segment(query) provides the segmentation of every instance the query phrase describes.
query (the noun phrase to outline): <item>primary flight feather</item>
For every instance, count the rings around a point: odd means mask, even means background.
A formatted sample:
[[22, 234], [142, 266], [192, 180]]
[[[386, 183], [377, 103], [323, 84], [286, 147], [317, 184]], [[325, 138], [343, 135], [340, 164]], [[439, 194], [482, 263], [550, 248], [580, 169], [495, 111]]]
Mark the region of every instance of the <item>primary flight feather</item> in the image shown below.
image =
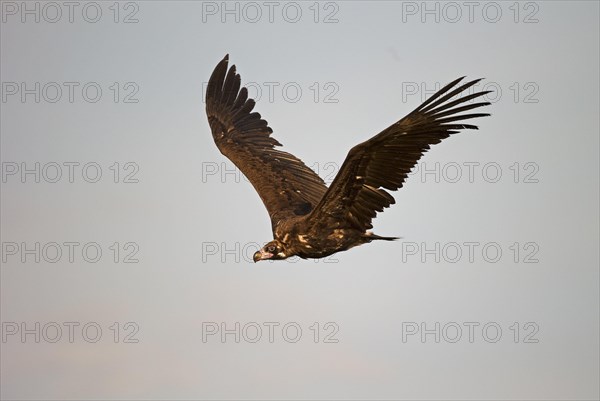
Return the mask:
[[283, 259], [296, 255], [302, 258], [321, 258], [373, 240], [392, 240], [396, 237], [381, 237], [368, 231], [376, 214], [395, 202], [389, 192], [401, 188], [410, 171], [429, 147], [461, 129], [478, 129], [475, 125], [467, 124], [462, 121], [490, 115], [468, 111], [490, 104], [482, 101], [470, 102], [490, 92], [482, 91], [452, 99], [476, 84], [479, 80], [462, 83], [463, 77], [449, 83], [412, 112], [377, 135], [351, 149], [336, 177], [328, 188], [320, 177], [297, 157], [276, 148], [281, 145], [272, 135], [272, 130], [259, 113], [253, 111], [255, 101], [249, 98], [234, 65], [228, 69], [228, 54], [214, 69], [209, 80], [206, 93], [206, 111], [214, 140], [219, 150], [239, 168], [254, 186], [269, 213], [274, 239], [254, 254], [254, 261]]

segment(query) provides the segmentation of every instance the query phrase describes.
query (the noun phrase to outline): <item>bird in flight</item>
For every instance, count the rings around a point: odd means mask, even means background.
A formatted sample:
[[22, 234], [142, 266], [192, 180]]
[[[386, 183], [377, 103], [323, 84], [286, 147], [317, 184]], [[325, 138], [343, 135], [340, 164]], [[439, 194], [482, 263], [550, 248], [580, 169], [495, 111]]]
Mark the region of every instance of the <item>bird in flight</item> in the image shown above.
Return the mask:
[[409, 114], [370, 139], [353, 147], [349, 152], [338, 173], [328, 188], [318, 175], [295, 156], [279, 149], [280, 142], [271, 136], [272, 130], [258, 112], [253, 112], [255, 101], [248, 98], [248, 89], [241, 86], [241, 79], [233, 64], [228, 70], [228, 54], [213, 70], [206, 91], [206, 110], [213, 138], [219, 150], [235, 164], [249, 180], [262, 200], [270, 216], [273, 239], [253, 255], [254, 262], [262, 260], [280, 260], [296, 255], [302, 258], [321, 258], [375, 240], [394, 240], [398, 237], [383, 237], [369, 231], [376, 214], [396, 202], [389, 193], [402, 187], [410, 171], [430, 146], [463, 129], [477, 129], [476, 125], [464, 124], [464, 120], [490, 115], [485, 113], [463, 113], [490, 104], [479, 98], [491, 91], [481, 91], [452, 99], [476, 84], [479, 80], [462, 83], [463, 77], [449, 83]]

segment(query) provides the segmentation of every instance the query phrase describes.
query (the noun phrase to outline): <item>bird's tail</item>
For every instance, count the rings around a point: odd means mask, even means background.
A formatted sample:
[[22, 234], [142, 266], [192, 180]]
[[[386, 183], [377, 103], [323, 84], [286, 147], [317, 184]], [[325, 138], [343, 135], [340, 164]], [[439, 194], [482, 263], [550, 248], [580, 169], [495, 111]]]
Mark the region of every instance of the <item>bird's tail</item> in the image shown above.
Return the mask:
[[402, 238], [400, 237], [391, 237], [379, 236], [369, 231], [365, 233], [364, 237], [371, 241], [372, 240], [382, 240], [391, 241], [396, 240]]

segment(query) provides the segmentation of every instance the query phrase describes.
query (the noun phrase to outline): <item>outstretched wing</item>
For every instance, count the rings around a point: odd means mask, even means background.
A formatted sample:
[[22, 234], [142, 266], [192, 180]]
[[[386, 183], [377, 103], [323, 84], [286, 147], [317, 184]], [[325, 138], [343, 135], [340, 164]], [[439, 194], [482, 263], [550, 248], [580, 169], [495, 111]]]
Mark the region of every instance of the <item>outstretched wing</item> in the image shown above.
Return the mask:
[[465, 124], [460, 121], [490, 115], [481, 113], [458, 114], [490, 103], [488, 102], [468, 103], [490, 91], [480, 92], [463, 96], [456, 100], [449, 100], [480, 81], [475, 80], [454, 88], [464, 77], [448, 84], [411, 113], [377, 135], [351, 149], [337, 175], [319, 204], [308, 218], [311, 222], [328, 221], [330, 225], [342, 228], [355, 228], [359, 230], [366, 230], [372, 227], [371, 221], [380, 211], [396, 202], [386, 190], [396, 190], [402, 187], [411, 169], [430, 147], [462, 129], [478, 129], [475, 125]]
[[258, 112], [252, 112], [256, 101], [248, 98], [247, 88], [241, 86], [240, 76], [233, 65], [227, 71], [228, 61], [228, 54], [217, 66], [209, 79], [206, 95], [206, 111], [214, 140], [219, 150], [235, 164], [251, 182], [267, 209], [271, 219], [273, 231], [279, 222], [288, 218], [305, 215], [311, 212], [321, 199], [327, 189], [322, 179], [299, 159], [288, 153], [275, 149], [280, 143], [271, 136], [272, 130]]

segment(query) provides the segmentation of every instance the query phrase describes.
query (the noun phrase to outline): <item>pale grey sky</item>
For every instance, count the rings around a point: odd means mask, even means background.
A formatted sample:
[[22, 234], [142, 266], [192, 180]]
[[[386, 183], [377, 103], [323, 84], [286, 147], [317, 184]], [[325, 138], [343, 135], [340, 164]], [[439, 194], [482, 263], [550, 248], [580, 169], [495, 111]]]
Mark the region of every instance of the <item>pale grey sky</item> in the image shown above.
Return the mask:
[[[241, 3], [165, 1], [53, 3], [1, 1], [1, 158], [2, 164], [1, 397], [8, 399], [599, 399], [599, 179], [599, 6], [597, 2], [368, 2], [364, 1]], [[458, 134], [431, 149], [402, 189], [394, 194], [397, 203], [375, 219], [374, 232], [402, 237], [401, 241], [369, 244], [317, 261], [251, 262], [252, 253], [271, 238], [269, 217], [253, 188], [215, 148], [204, 112], [203, 91], [212, 70], [227, 52], [257, 101], [256, 109], [268, 120], [278, 140], [330, 182], [349, 149], [415, 109], [435, 88], [461, 76], [486, 78], [477, 88], [494, 90], [488, 118], [477, 120], [480, 130]]]

